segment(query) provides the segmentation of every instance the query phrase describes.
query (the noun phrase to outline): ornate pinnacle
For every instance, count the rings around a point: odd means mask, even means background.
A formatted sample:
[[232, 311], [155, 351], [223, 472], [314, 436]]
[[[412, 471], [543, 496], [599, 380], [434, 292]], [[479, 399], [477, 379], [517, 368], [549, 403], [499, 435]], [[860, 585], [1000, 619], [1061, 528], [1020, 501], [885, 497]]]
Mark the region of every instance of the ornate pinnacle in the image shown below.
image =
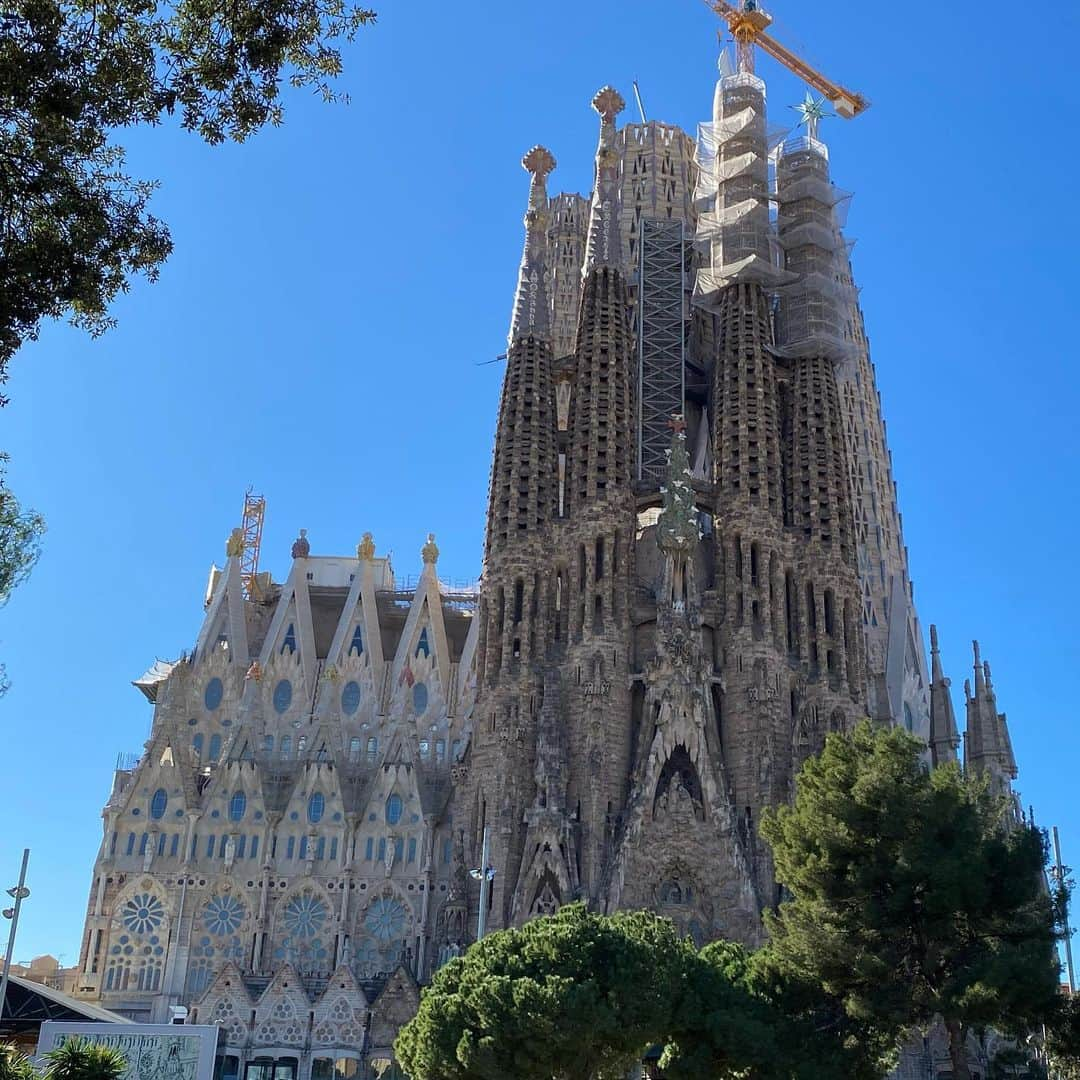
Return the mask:
[[422, 556], [425, 564], [435, 564], [439, 556], [439, 549], [435, 542], [435, 534], [429, 532], [427, 542], [422, 549]]
[[542, 146], [538, 145], [527, 151], [522, 160], [522, 167], [535, 177], [543, 179], [553, 171], [556, 166], [556, 160], [549, 150]]
[[509, 336], [511, 346], [516, 339], [532, 335], [546, 340], [550, 335], [550, 315], [547, 277], [548, 237], [549, 216], [546, 178], [556, 165], [554, 156], [543, 146], [535, 146], [523, 156], [522, 165], [531, 175], [528, 208], [524, 221], [526, 234]]
[[357, 558], [363, 561], [372, 561], [375, 556], [375, 543], [371, 532], [365, 532], [362, 537], [361, 541], [357, 547]]
[[614, 123], [615, 117], [624, 110], [626, 105], [625, 100], [617, 90], [610, 86], [605, 86], [598, 91], [592, 102], [592, 107], [602, 118], [605, 123]]
[[245, 675], [245, 680], [261, 681], [262, 677], [262, 667], [256, 659], [251, 665]]
[[234, 528], [231, 533], [226, 544], [226, 554], [227, 558], [242, 557], [244, 549], [244, 533], [242, 528]]
[[306, 529], [300, 529], [298, 539], [293, 543], [291, 551], [292, 558], [307, 558], [310, 553], [310, 544], [306, 537], [307, 533]]

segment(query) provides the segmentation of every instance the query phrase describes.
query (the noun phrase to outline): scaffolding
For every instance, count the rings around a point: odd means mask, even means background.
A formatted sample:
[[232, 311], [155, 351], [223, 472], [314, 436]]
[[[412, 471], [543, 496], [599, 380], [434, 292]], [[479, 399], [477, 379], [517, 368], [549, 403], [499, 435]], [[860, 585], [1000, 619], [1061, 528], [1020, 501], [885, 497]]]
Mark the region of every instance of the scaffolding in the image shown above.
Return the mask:
[[684, 411], [684, 371], [686, 328], [684, 301], [686, 286], [686, 246], [683, 220], [642, 218], [640, 238], [638, 328], [639, 381], [637, 445], [638, 449], [637, 476], [640, 481], [662, 482], [667, 470], [667, 452], [671, 444], [670, 420]]

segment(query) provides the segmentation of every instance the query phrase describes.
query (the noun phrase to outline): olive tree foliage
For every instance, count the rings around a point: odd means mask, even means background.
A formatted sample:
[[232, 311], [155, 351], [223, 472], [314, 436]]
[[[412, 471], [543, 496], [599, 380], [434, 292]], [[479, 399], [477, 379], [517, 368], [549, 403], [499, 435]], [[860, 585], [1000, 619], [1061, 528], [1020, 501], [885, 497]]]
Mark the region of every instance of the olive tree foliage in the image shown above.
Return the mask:
[[773, 850], [777, 876], [792, 897], [767, 918], [771, 956], [790, 977], [818, 984], [842, 1002], [847, 1016], [890, 1040], [942, 1017], [949, 1035], [953, 1071], [957, 1080], [968, 1080], [967, 1033], [991, 1028], [1021, 1036], [1053, 1018], [1058, 1006], [1056, 946], [1064, 896], [1046, 887], [1047, 849], [1044, 834], [1012, 818], [1007, 800], [993, 797], [983, 779], [963, 776], [957, 766], [926, 770], [920, 744], [901, 730], [877, 729], [865, 722], [852, 735], [831, 735], [821, 756], [808, 760], [798, 776], [796, 802], [765, 814], [760, 831]]
[[[4, 482], [4, 476], [9, 458], [8, 454], [0, 453], [0, 607], [7, 603], [13, 590], [28, 576], [40, 554], [40, 542], [45, 530], [45, 523], [40, 514], [22, 507]], [[0, 696], [7, 690], [8, 684], [4, 667], [0, 663]]]
[[95, 336], [112, 325], [108, 305], [140, 273], [153, 281], [172, 247], [167, 227], [148, 211], [155, 182], [129, 176], [116, 132], [138, 125], [155, 125], [171, 118], [208, 142], [242, 141], [268, 123], [282, 121], [281, 86], [307, 87], [329, 99], [343, 66], [339, 46], [376, 15], [342, 0], [9, 0], [0, 13], [0, 383], [6, 380], [8, 362], [24, 340], [36, 338], [43, 318], [67, 316]]

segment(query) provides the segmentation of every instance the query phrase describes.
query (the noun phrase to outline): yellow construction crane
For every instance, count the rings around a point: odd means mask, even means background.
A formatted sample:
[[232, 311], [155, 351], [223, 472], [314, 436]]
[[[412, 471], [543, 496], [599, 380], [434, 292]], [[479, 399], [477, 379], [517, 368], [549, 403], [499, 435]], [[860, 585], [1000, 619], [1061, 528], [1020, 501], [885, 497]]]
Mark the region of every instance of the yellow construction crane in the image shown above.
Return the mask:
[[865, 97], [831, 81], [765, 32], [774, 20], [755, 0], [742, 0], [740, 6], [721, 0], [705, 0], [714, 12], [726, 20], [738, 47], [740, 71], [753, 72], [753, 51], [755, 44], [783, 64], [831, 103], [839, 116], [849, 119], [859, 115], [869, 107], [869, 102]]
[[248, 600], [260, 600], [262, 591], [258, 567], [266, 502], [264, 496], [254, 494], [250, 487], [245, 494], [242, 524], [243, 552], [241, 556], [241, 571], [244, 593]]

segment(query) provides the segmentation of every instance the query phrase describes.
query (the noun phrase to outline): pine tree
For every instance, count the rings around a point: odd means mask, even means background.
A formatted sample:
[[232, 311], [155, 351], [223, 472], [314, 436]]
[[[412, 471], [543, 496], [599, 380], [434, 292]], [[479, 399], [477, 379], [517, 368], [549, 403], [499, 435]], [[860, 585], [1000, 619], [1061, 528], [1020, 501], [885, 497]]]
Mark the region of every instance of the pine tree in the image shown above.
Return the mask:
[[1016, 820], [1007, 801], [992, 797], [980, 779], [964, 777], [954, 765], [927, 772], [919, 743], [898, 729], [876, 730], [867, 721], [850, 736], [831, 735], [821, 756], [807, 761], [798, 778], [795, 803], [765, 815], [760, 832], [772, 848], [778, 876], [791, 898], [767, 917], [773, 960], [794, 977], [816, 981], [841, 1000], [848, 1016], [890, 1039], [941, 1016], [948, 1032], [955, 1080], [970, 1080], [965, 1050], [968, 1032], [991, 1026], [1006, 1032], [1025, 1032], [1054, 1015], [1058, 988], [1056, 899], [1045, 886], [1046, 842], [1042, 833]]

